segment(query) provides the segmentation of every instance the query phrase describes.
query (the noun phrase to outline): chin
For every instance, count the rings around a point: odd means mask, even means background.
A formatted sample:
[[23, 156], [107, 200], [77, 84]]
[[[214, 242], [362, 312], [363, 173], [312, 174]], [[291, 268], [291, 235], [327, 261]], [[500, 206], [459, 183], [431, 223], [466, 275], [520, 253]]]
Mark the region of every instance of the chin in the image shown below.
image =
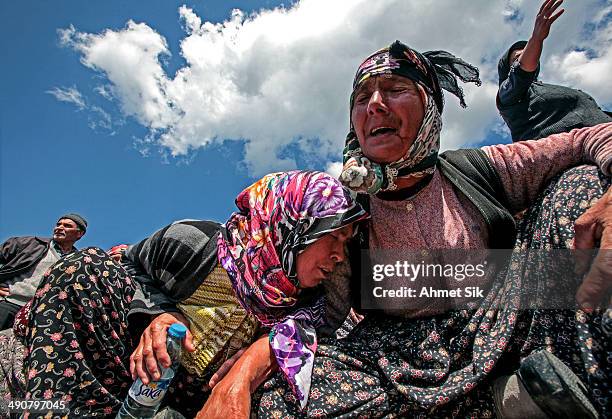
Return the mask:
[[390, 157], [388, 157], [388, 153], [387, 155], [386, 153], [384, 157], [380, 157], [376, 155], [369, 156], [365, 156], [370, 160], [375, 163], [382, 164], [388, 164], [393, 163], [401, 159], [402, 156], [396, 158]]
[[398, 153], [398, 147], [390, 146], [377, 147], [369, 152], [364, 151], [364, 156], [374, 162], [379, 163], [392, 163], [397, 161], [403, 157], [407, 152], [402, 153]]

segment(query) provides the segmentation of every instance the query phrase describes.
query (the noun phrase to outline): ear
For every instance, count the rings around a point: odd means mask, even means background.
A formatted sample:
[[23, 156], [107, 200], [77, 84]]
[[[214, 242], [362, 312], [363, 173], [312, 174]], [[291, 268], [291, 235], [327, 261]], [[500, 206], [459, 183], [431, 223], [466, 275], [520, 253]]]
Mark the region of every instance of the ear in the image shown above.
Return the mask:
[[79, 235], [77, 239], [78, 241], [85, 233], [85, 232], [81, 230], [79, 230]]

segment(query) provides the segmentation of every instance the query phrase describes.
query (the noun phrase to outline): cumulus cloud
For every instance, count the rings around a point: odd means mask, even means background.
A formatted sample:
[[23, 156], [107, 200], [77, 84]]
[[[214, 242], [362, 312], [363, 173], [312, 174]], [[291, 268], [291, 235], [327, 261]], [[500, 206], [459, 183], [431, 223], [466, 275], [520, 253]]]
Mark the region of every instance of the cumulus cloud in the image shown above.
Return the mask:
[[[96, 34], [80, 32], [72, 26], [59, 31], [60, 42], [78, 51], [83, 65], [103, 74], [109, 82], [96, 90], [104, 97], [115, 101], [124, 115], [132, 117], [149, 130], [147, 137], [138, 141], [149, 153], [151, 146], [158, 146], [175, 156], [188, 155], [193, 149], [228, 140], [244, 142], [244, 162], [254, 177], [269, 171], [295, 168], [301, 162], [318, 162], [319, 167], [336, 171], [348, 124], [348, 98], [355, 68], [368, 53], [399, 39], [420, 50], [445, 49], [480, 67], [483, 87], [464, 86], [469, 109], [459, 109], [456, 98], [446, 95], [442, 148], [453, 148], [482, 141], [492, 131], [498, 133], [500, 120], [494, 105], [497, 86], [496, 66], [499, 55], [515, 40], [529, 37], [538, 3], [519, 0], [472, 0], [459, 3], [455, 0], [379, 0], [375, 2], [363, 0], [300, 0], [290, 7], [265, 10], [248, 15], [236, 9], [223, 23], [204, 22], [193, 9], [183, 6], [177, 12], [185, 34], [178, 51], [186, 63], [174, 74], [168, 74], [163, 63], [171, 54], [165, 38], [144, 22], [128, 21], [124, 28], [106, 30]], [[568, 3], [566, 14], [556, 23], [543, 55], [544, 69], [555, 77], [601, 94], [600, 100], [610, 101], [610, 94], [603, 92], [600, 85], [610, 75], [610, 24], [605, 7], [597, 0]], [[567, 68], [562, 73], [553, 71], [557, 62]]]
[[551, 78], [561, 84], [577, 87], [587, 91], [603, 104], [612, 104], [612, 84], [609, 77], [612, 73], [612, 5], [599, 11], [591, 21], [591, 29], [584, 38], [571, 49], [552, 55], [545, 68]]

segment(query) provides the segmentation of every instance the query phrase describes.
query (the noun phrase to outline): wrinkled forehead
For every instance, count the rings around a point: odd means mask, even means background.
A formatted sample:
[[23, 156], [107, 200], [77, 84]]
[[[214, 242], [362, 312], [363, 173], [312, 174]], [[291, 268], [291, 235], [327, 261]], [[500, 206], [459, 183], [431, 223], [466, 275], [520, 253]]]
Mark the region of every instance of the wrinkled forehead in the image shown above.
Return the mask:
[[376, 75], [370, 75], [363, 80], [355, 89], [355, 94], [361, 93], [367, 91], [372, 91], [378, 88], [383, 90], [400, 85], [404, 87], [410, 87], [416, 90], [418, 85], [411, 79], [402, 75], [392, 74], [378, 74]]
[[391, 55], [389, 49], [383, 49], [373, 54], [365, 60], [358, 68], [353, 84], [353, 90], [355, 88], [372, 76], [383, 74], [391, 74], [394, 69], [398, 69], [400, 66], [400, 62]]
[[78, 227], [77, 226], [77, 225], [73, 220], [66, 218], [62, 218], [57, 221], [56, 225], [62, 225], [74, 228]]

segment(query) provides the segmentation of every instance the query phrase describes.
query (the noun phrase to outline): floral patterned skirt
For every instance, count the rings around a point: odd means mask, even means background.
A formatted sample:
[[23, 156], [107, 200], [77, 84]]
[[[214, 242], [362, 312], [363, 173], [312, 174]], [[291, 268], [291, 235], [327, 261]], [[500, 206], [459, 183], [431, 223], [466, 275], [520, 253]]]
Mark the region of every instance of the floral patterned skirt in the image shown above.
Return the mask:
[[[259, 417], [287, 418], [300, 417], [495, 417], [491, 382], [499, 376], [510, 374], [518, 369], [521, 359], [538, 349], [551, 351], [575, 372], [586, 385], [592, 402], [604, 418], [608, 415], [611, 342], [601, 330], [602, 312], [587, 314], [580, 310], [544, 309], [518, 310], [513, 304], [492, 306], [491, 301], [502, 299], [510, 301], [520, 292], [522, 273], [533, 267], [527, 259], [512, 260], [499, 283], [477, 309], [452, 311], [435, 317], [404, 319], [381, 315], [368, 315], [344, 340], [322, 339], [317, 350], [309, 403], [303, 412], [298, 409], [293, 395], [278, 373], [267, 381], [253, 397], [253, 409]], [[566, 248], [574, 236], [573, 225], [578, 217], [600, 197], [609, 184], [609, 179], [602, 177], [593, 166], [580, 166], [566, 172], [553, 181], [536, 202], [525, 214], [518, 227], [516, 249], [535, 249]]]
[[[5, 398], [25, 398], [37, 400], [60, 400], [65, 402], [68, 409], [64, 411], [32, 412], [28, 417], [68, 417], [72, 418], [91, 417], [114, 417], [124, 400], [133, 381], [129, 371], [129, 357], [137, 344], [142, 330], [127, 324], [127, 315], [137, 284], [128, 276], [127, 272], [99, 248], [89, 248], [74, 253], [62, 259], [47, 272], [31, 304], [25, 330], [15, 328], [15, 332], [22, 335], [23, 345], [10, 334], [0, 337], [1, 372], [6, 378], [5, 386], [0, 386], [0, 395]], [[196, 377], [180, 369], [163, 402], [189, 417], [194, 415], [203, 405], [206, 398], [204, 394], [208, 377]]]
[[70, 408], [69, 417], [97, 416], [101, 417], [113, 414], [120, 405], [132, 381], [128, 367], [129, 356], [134, 345], [134, 340], [127, 327], [127, 314], [130, 302], [135, 291], [135, 285], [124, 270], [103, 251], [97, 248], [89, 248], [72, 254], [58, 262], [45, 276], [33, 300], [29, 315], [25, 343], [26, 398], [39, 400], [58, 399], [65, 401]]

